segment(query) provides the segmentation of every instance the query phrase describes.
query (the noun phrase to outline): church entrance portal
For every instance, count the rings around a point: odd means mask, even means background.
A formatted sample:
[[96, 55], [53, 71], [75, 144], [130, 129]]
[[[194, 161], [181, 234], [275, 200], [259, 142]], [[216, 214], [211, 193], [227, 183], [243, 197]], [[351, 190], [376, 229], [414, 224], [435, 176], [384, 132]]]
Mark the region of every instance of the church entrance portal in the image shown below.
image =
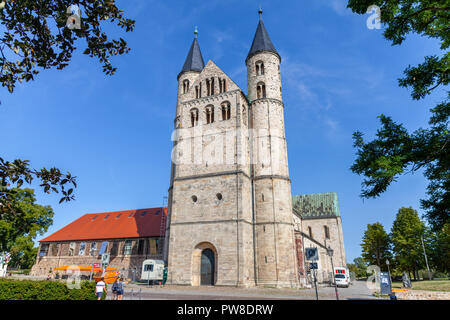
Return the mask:
[[201, 277], [201, 285], [214, 285], [215, 257], [214, 253], [211, 249], [207, 248], [202, 251], [201, 258], [201, 271], [200, 269]]

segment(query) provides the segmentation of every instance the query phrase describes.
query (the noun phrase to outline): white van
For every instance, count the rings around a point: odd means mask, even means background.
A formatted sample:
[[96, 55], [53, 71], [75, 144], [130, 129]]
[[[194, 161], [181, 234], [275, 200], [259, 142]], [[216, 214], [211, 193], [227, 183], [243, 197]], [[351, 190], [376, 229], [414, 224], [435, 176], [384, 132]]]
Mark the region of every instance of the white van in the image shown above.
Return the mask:
[[335, 267], [334, 270], [334, 278], [338, 287], [344, 287], [348, 288], [351, 283], [350, 276], [350, 274], [348, 268], [342, 267]]
[[149, 259], [143, 261], [141, 276], [141, 280], [154, 281], [162, 281], [163, 279], [164, 267], [164, 261], [162, 260], [155, 260]]

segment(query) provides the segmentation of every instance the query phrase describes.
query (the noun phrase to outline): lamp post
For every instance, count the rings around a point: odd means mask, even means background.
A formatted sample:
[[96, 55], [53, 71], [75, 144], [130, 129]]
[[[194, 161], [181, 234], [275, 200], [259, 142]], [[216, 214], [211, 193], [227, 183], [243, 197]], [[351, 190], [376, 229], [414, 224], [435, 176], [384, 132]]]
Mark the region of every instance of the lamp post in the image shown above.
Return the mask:
[[390, 262], [387, 258], [386, 260], [386, 264], [388, 269], [389, 278], [391, 282], [392, 281], [391, 278], [389, 264], [390, 266]]
[[339, 300], [338, 292], [337, 288], [337, 284], [336, 282], [334, 268], [333, 261], [332, 257], [333, 257], [334, 250], [329, 246], [328, 245], [327, 252], [329, 256], [330, 256], [332, 268], [333, 279], [334, 283], [336, 298], [336, 300]]

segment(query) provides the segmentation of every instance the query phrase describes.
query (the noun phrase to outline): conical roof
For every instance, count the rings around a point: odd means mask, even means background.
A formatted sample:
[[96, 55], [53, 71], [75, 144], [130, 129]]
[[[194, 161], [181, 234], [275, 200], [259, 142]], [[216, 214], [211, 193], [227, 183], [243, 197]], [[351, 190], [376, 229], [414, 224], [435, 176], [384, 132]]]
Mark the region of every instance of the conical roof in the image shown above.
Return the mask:
[[255, 54], [260, 52], [267, 51], [272, 52], [276, 54], [280, 57], [273, 44], [266, 29], [262, 20], [262, 18], [260, 18], [256, 32], [253, 41], [252, 45], [248, 54], [247, 59], [248, 59]]
[[205, 66], [205, 65], [201, 52], [200, 48], [198, 43], [197, 36], [195, 36], [188, 54], [182, 69], [181, 72], [190, 71], [202, 71]]

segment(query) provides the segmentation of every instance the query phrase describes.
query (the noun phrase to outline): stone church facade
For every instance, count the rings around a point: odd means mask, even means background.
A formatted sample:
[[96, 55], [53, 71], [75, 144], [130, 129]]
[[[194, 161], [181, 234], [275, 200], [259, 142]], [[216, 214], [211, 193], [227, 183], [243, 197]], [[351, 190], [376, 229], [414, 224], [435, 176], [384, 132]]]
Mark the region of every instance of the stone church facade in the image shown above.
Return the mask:
[[[280, 66], [281, 58], [274, 46], [263, 23], [260, 11], [260, 18], [251, 48], [245, 61], [247, 69], [247, 95], [211, 60], [205, 65], [196, 34], [182, 69], [178, 77], [178, 92], [174, 126], [171, 177], [169, 192], [165, 255], [168, 262], [168, 284], [203, 285], [298, 287], [305, 283], [308, 271], [303, 260], [303, 251], [305, 240], [302, 223], [314, 225], [312, 221], [305, 223], [301, 213], [293, 211], [286, 145]], [[341, 235], [340, 223], [329, 227]]]
[[[331, 258], [335, 267], [346, 267], [341, 217], [336, 193], [327, 193], [293, 196], [291, 193], [284, 122], [285, 106], [283, 102], [280, 66], [281, 58], [274, 46], [260, 16], [254, 39], [245, 62], [247, 69], [247, 94], [212, 61], [204, 62], [196, 34], [185, 62], [178, 76], [178, 92], [175, 112], [170, 186], [168, 196], [168, 207], [85, 215], [41, 241], [39, 252], [31, 274], [44, 276], [53, 268], [70, 264], [90, 265], [94, 261], [98, 262], [100, 252], [90, 255], [89, 248], [105, 245], [105, 252], [111, 254], [111, 266], [118, 268], [125, 277], [139, 279], [143, 260], [150, 258], [165, 259], [168, 269], [167, 284], [199, 286], [206, 285], [249, 287], [260, 286], [297, 288], [312, 283], [309, 262], [304, 259], [305, 248], [318, 247], [319, 257], [317, 274], [319, 282], [329, 282], [332, 275]], [[327, 247], [334, 249], [333, 257], [327, 255]]]

